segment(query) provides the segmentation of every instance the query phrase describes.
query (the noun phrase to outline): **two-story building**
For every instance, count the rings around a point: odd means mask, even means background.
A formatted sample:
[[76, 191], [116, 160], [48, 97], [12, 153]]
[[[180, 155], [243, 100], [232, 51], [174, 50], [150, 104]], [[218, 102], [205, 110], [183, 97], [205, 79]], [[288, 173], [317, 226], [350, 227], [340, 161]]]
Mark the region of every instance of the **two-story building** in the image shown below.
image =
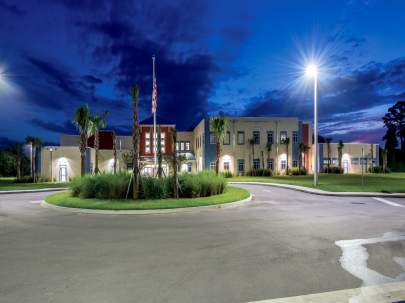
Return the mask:
[[[313, 170], [313, 137], [311, 124], [301, 121], [295, 117], [226, 117], [228, 124], [224, 140], [221, 145], [221, 153], [219, 165], [220, 171], [229, 171], [235, 174], [243, 174], [252, 169], [265, 168], [271, 169], [275, 174], [284, 174], [288, 167], [305, 167], [310, 174]], [[173, 141], [173, 131], [177, 128], [174, 123], [158, 117], [156, 139], [154, 140], [153, 118], [149, 118], [140, 122], [140, 155], [141, 173], [145, 175], [153, 174], [155, 161], [154, 152], [158, 147], [159, 137], [164, 174], [171, 174], [173, 153], [177, 153], [179, 161], [179, 170], [183, 172], [194, 172], [206, 169], [214, 169], [216, 157], [216, 138], [211, 128], [209, 119], [202, 119], [191, 131], [177, 131], [177, 141], [175, 147]], [[66, 181], [80, 174], [79, 135], [61, 135], [60, 146], [47, 146], [42, 148], [39, 159], [40, 174], [44, 177], [48, 177], [61, 182]], [[116, 171], [132, 170], [132, 137], [117, 135], [111, 131], [100, 131], [99, 169], [103, 172], [113, 172], [115, 164]], [[342, 166], [345, 173], [358, 173], [370, 166], [378, 165], [379, 161], [378, 155], [379, 149], [377, 144], [351, 143], [344, 143], [342, 151]], [[319, 143], [319, 167], [338, 165], [339, 152], [338, 143]], [[87, 173], [92, 173], [94, 169], [95, 152], [94, 147], [94, 137], [89, 137], [85, 167]]]

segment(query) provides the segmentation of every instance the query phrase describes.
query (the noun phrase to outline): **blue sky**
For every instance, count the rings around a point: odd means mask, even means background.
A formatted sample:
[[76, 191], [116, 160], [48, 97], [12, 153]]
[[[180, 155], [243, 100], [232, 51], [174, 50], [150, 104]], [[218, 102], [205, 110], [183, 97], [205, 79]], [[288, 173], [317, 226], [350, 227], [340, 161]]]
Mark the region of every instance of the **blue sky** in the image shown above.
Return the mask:
[[390, 105], [405, 98], [405, 24], [403, 17], [405, 2], [400, 0], [300, 1], [111, 1], [70, 0], [64, 1], [20, 1], [0, 0], [0, 68], [5, 76], [0, 85], [0, 141], [21, 140], [28, 135], [37, 135], [47, 142], [57, 142], [61, 132], [75, 133], [71, 122], [74, 109], [82, 103], [88, 103], [93, 111], [109, 110], [108, 127], [122, 133], [129, 133], [131, 125], [131, 113], [129, 88], [132, 83], [140, 84], [141, 100], [141, 119], [150, 115], [151, 75], [151, 55], [157, 55], [158, 113], [174, 121], [182, 129], [188, 129], [206, 115], [221, 112], [233, 115], [268, 116], [297, 116], [309, 122], [312, 118], [311, 80], [303, 78], [303, 67], [308, 61], [315, 60], [320, 64], [319, 108], [321, 133], [336, 140], [373, 142], [380, 143], [384, 130], [381, 118]]

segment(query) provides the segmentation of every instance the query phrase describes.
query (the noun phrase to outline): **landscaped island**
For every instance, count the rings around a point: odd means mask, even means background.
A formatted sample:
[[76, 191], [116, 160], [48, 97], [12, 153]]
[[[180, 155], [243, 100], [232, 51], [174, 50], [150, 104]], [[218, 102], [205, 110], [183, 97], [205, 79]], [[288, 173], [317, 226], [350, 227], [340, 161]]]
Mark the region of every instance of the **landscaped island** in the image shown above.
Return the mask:
[[57, 193], [46, 198], [46, 202], [56, 205], [66, 207], [93, 209], [116, 210], [130, 210], [163, 209], [203, 206], [226, 203], [243, 200], [249, 197], [250, 193], [244, 189], [235, 187], [227, 186], [225, 178], [212, 172], [205, 171], [198, 174], [183, 174], [178, 177], [179, 193], [179, 199], [173, 199], [173, 185], [174, 179], [170, 177], [155, 178], [151, 177], [142, 177], [140, 181], [140, 199], [135, 200], [129, 199], [132, 188], [131, 175], [126, 173], [118, 174], [103, 174], [92, 176], [87, 176], [73, 180], [69, 192]]

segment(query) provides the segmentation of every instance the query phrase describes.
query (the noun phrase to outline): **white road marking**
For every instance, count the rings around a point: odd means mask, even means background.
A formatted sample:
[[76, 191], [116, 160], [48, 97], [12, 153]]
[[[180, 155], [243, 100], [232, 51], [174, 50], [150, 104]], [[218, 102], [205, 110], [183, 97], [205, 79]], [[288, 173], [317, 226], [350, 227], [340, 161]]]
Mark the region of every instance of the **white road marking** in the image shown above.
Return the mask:
[[381, 237], [365, 239], [341, 240], [334, 243], [341, 248], [342, 254], [340, 261], [342, 268], [354, 276], [363, 281], [362, 286], [366, 286], [385, 283], [403, 281], [405, 280], [405, 258], [393, 258], [393, 261], [397, 263], [402, 269], [402, 271], [397, 277], [393, 278], [384, 275], [368, 267], [367, 261], [369, 256], [365, 245], [388, 242], [405, 241], [405, 233], [393, 232], [388, 232]]
[[30, 201], [30, 203], [35, 204], [39, 204], [43, 201], [41, 200], [36, 200], [34, 201]]
[[378, 201], [386, 204], [389, 205], [397, 207], [404, 207], [404, 205], [399, 204], [385, 199], [376, 197], [374, 197], [372, 198]]

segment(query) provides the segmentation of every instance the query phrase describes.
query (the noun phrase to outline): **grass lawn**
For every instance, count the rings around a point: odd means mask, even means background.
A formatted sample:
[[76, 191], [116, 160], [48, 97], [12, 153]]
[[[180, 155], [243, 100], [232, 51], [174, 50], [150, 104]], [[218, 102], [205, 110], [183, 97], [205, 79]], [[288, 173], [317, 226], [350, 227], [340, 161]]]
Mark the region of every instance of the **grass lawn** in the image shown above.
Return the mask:
[[[365, 174], [364, 179], [364, 187], [362, 184], [362, 175], [353, 175], [321, 174], [319, 177], [319, 184], [318, 188], [322, 190], [337, 192], [394, 192], [398, 193], [405, 192], [405, 173], [392, 173], [388, 174]], [[263, 182], [287, 184], [309, 187], [313, 188], [313, 175], [308, 175], [306, 176], [285, 176], [263, 177], [251, 177], [247, 176], [235, 177], [228, 179], [230, 181], [241, 181]]]
[[70, 184], [67, 183], [53, 183], [49, 182], [35, 183], [14, 183], [14, 178], [0, 178], [0, 191], [13, 190], [35, 189], [51, 188], [66, 187]]
[[213, 205], [232, 202], [242, 200], [249, 197], [250, 193], [245, 189], [229, 186], [227, 186], [224, 194], [209, 197], [189, 199], [188, 198], [180, 199], [143, 200], [119, 200], [107, 199], [103, 200], [99, 199], [83, 199], [76, 197], [72, 197], [69, 192], [62, 192], [51, 195], [46, 198], [46, 202], [60, 206], [66, 207], [91, 209], [114, 210], [135, 210], [158, 209], [164, 209], [190, 207]]

